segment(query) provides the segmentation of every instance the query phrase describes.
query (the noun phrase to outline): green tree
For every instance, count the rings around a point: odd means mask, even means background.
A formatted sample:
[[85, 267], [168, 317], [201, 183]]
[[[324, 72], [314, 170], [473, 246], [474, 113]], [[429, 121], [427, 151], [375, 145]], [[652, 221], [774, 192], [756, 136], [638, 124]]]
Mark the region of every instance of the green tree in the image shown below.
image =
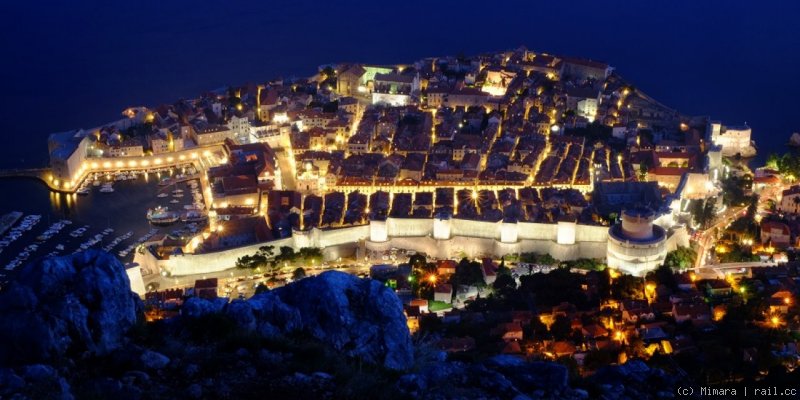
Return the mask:
[[581, 258], [579, 259], [562, 262], [565, 267], [578, 269], [592, 271], [600, 271], [606, 268], [606, 264], [601, 260], [597, 259]]
[[780, 158], [777, 154], [773, 153], [771, 153], [767, 158], [765, 165], [767, 167], [774, 170], [778, 171], [779, 169], [780, 162]]
[[696, 251], [689, 247], [680, 246], [675, 250], [668, 252], [665, 258], [664, 265], [671, 269], [686, 269], [694, 266], [697, 256]]

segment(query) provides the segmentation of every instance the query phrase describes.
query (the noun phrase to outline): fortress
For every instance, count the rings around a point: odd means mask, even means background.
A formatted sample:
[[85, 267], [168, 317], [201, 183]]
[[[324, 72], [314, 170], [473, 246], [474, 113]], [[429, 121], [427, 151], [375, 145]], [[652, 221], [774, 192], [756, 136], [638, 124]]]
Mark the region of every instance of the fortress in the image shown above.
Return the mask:
[[526, 252], [547, 253], [560, 260], [587, 258], [607, 259], [609, 266], [635, 275], [642, 275], [660, 265], [667, 252], [681, 246], [688, 246], [688, 235], [683, 225], [667, 229], [655, 224], [655, 213], [647, 209], [634, 209], [623, 212], [622, 223], [611, 227], [581, 224], [568, 220], [551, 223], [538, 223], [501, 221], [493, 222], [438, 216], [434, 218], [387, 218], [383, 220], [372, 220], [368, 224], [335, 229], [294, 230], [292, 237], [209, 253], [172, 255], [167, 259], [158, 259], [149, 251], [137, 252], [135, 260], [145, 271], [166, 273], [173, 276], [216, 272], [234, 267], [237, 258], [255, 253], [260, 246], [271, 245], [276, 247], [289, 246], [298, 249], [305, 247], [321, 247], [326, 260], [333, 260], [346, 255], [348, 245], [362, 244], [366, 250], [381, 251], [399, 248], [425, 253], [439, 259], [488, 256], [495, 257]]
[[[667, 233], [663, 227], [654, 224], [655, 214], [652, 210], [645, 208], [633, 208], [622, 211], [622, 223], [611, 227], [608, 232], [607, 260], [609, 268], [614, 268], [633, 275], [643, 275], [648, 271], [655, 269], [664, 261], [667, 251]], [[668, 250], [674, 250], [673, 246]]]

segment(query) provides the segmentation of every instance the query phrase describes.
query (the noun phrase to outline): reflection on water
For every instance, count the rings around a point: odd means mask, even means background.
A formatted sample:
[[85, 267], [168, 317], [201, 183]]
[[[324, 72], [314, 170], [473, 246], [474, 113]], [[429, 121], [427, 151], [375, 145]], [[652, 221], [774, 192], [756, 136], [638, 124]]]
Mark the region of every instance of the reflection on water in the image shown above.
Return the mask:
[[[165, 206], [172, 210], [183, 211], [185, 205], [191, 204], [193, 200], [192, 196], [177, 198], [171, 196], [159, 198], [158, 194], [166, 191], [170, 193], [179, 186], [187, 190], [185, 182], [166, 186], [158, 185], [162, 179], [185, 171], [179, 170], [166, 173], [141, 174], [128, 180], [115, 181], [109, 176], [102, 176], [101, 182], [113, 182], [113, 192], [107, 193], [100, 192], [101, 186], [88, 185], [89, 195], [68, 194], [51, 192], [40, 182], [27, 179], [12, 179], [0, 180], [0, 192], [5, 194], [0, 197], [0, 215], [13, 211], [20, 211], [27, 215], [34, 214], [42, 215], [42, 223], [32, 231], [28, 232], [0, 253], [0, 270], [9, 260], [13, 259], [27, 246], [33, 243], [39, 243], [41, 248], [32, 255], [31, 260], [51, 253], [60, 244], [66, 248], [58, 254], [69, 254], [88, 238], [110, 228], [115, 232], [104, 237], [102, 242], [92, 248], [102, 248], [115, 237], [128, 232], [134, 232], [130, 238], [116, 246], [111, 252], [115, 254], [129, 244], [153, 229], [146, 218], [147, 211], [158, 206]], [[74, 222], [74, 227], [86, 225], [90, 226], [84, 238], [71, 238], [65, 233], [55, 236], [43, 244], [35, 239], [50, 225], [62, 219], [68, 219]], [[158, 227], [160, 233], [170, 233], [185, 227], [181, 222], [167, 227]], [[123, 259], [130, 262], [132, 254]]]

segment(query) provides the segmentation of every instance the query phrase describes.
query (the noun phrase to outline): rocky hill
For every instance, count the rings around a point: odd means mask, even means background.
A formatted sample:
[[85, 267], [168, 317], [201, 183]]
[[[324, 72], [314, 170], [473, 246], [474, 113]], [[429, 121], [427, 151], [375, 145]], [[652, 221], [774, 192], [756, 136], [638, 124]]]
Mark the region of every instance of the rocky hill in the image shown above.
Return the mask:
[[30, 399], [131, 399], [318, 398], [419, 398], [442, 399], [499, 398], [633, 398], [658, 396], [654, 387], [668, 388], [674, 383], [671, 378], [640, 363], [631, 363], [603, 372], [607, 378], [602, 384], [589, 382], [585, 388], [571, 387], [567, 368], [558, 363], [528, 362], [504, 355], [473, 362], [447, 361], [445, 354], [411, 342], [400, 302], [391, 290], [377, 282], [331, 271], [242, 301], [187, 299], [179, 317], [145, 324], [141, 302], [129, 289], [129, 283], [121, 262], [105, 252], [89, 251], [75, 255], [39, 261], [27, 265], [13, 282], [0, 295], [0, 398]]

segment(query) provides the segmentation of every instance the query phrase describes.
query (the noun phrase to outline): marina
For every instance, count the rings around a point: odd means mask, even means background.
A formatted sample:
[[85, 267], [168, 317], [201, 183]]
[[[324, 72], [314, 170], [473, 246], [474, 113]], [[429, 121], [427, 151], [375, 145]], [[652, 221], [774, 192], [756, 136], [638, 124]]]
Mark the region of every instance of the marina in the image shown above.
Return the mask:
[[[29, 196], [3, 198], [4, 210], [25, 210], [29, 213], [9, 212], [1, 220], [4, 231], [0, 239], [0, 285], [23, 264], [39, 258], [64, 255], [93, 248], [108, 251], [117, 256], [124, 262], [131, 262], [136, 248], [160, 234], [181, 236], [186, 232], [197, 231], [197, 225], [207, 222], [206, 208], [195, 169], [191, 167], [178, 168], [164, 168], [147, 172], [91, 173], [74, 194], [53, 193], [34, 181], [14, 182], [14, 186], [30, 185]], [[168, 209], [168, 218], [153, 224], [147, 218], [148, 210]], [[3, 181], [0, 186], [9, 185], [11, 181]]]

